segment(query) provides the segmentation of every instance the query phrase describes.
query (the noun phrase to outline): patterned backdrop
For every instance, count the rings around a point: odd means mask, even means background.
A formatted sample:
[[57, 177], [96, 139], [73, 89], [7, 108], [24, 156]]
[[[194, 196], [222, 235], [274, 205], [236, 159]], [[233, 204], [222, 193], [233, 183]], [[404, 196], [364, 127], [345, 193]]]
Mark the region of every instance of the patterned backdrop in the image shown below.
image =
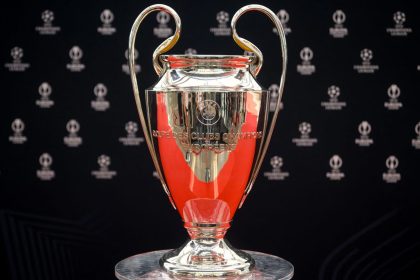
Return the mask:
[[[227, 237], [235, 247], [277, 254], [295, 264], [295, 279], [343, 280], [416, 279], [420, 278], [420, 180], [420, 21], [414, 1], [373, 2], [363, 1], [261, 1], [275, 11], [286, 28], [289, 60], [283, 106], [271, 145], [253, 191], [233, 222]], [[157, 179], [139, 126], [127, 68], [126, 51], [131, 24], [142, 9], [155, 2], [145, 1], [76, 1], [45, 2], [2, 1], [0, 22], [2, 29], [0, 56], [1, 67], [0, 132], [0, 280], [114, 279], [113, 267], [119, 260], [137, 253], [180, 246], [187, 237], [177, 212], [172, 209]], [[180, 14], [183, 25], [181, 39], [172, 53], [225, 54], [242, 54], [230, 36], [229, 22], [234, 12], [250, 1], [165, 1]], [[258, 81], [270, 90], [272, 103], [277, 97], [280, 59], [278, 37], [269, 20], [258, 14], [247, 14], [238, 25], [239, 33], [257, 45], [264, 52], [265, 62]], [[136, 70], [143, 90], [157, 81], [150, 58], [155, 47], [174, 31], [173, 20], [164, 13], [157, 13], [148, 17], [140, 29]]]

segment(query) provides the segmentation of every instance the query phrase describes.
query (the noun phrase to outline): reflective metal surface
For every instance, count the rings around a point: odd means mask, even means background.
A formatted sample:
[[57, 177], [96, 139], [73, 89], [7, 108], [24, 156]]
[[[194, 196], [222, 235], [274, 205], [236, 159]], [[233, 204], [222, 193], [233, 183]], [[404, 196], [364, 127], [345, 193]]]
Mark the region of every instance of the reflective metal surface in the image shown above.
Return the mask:
[[155, 251], [130, 257], [118, 263], [115, 268], [115, 274], [118, 279], [123, 280], [146, 280], [158, 279], [162, 280], [177, 279], [190, 279], [188, 280], [197, 279], [240, 280], [287, 280], [292, 279], [294, 271], [293, 267], [290, 263], [283, 259], [275, 256], [251, 251], [246, 251], [255, 261], [255, 268], [251, 272], [246, 275], [236, 276], [229, 276], [213, 278], [193, 277], [174, 276], [169, 274], [159, 266], [159, 259], [169, 250], [164, 250], [160, 251]]
[[[175, 276], [199, 276], [204, 277], [217, 276], [248, 275], [252, 269], [254, 261], [248, 254], [232, 248], [223, 238], [237, 209], [242, 203], [251, 189], [269, 144], [279, 110], [284, 83], [287, 57], [284, 32], [279, 20], [272, 11], [262, 5], [249, 5], [242, 8], [233, 16], [232, 23], [233, 39], [243, 50], [253, 52], [256, 56], [194, 55], [161, 55], [171, 49], [180, 36], [181, 22], [176, 12], [166, 5], [152, 5], [144, 10], [137, 18], [132, 27], [129, 42], [129, 64], [135, 99], [146, 141], [161, 182], [173, 205], [178, 211], [191, 238], [183, 247], [165, 254], [160, 261], [162, 267]], [[248, 11], [258, 11], [268, 16], [278, 29], [283, 57], [279, 96], [275, 110], [270, 121], [268, 112], [269, 94], [255, 80], [262, 66], [263, 58], [261, 51], [251, 42], [238, 36], [235, 25], [238, 19]], [[140, 24], [145, 17], [153, 11], [164, 11], [175, 17], [176, 33], [163, 42], [155, 51], [153, 55], [154, 68], [159, 77], [158, 82], [147, 90], [143, 103], [139, 91], [134, 67], [135, 37]]]

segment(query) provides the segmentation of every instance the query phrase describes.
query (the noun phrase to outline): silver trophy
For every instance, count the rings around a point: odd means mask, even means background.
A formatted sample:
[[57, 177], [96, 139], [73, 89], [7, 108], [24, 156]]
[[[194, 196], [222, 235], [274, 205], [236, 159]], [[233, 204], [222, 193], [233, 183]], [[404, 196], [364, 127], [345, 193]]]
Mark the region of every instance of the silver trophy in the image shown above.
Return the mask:
[[[116, 265], [116, 276], [120, 279], [143, 279], [202, 278], [217, 277], [221, 279], [292, 279], [294, 266], [279, 257], [253, 252], [246, 252], [234, 248], [223, 238], [237, 209], [241, 207], [252, 188], [264, 158], [273, 132], [280, 107], [286, 72], [287, 54], [284, 30], [278, 17], [269, 9], [260, 5], [248, 5], [237, 11], [231, 22], [233, 39], [245, 51], [254, 54], [250, 56], [233, 55], [163, 55], [173, 47], [180, 37], [181, 21], [177, 13], [170, 7], [160, 4], [150, 6], [141, 12], [133, 24], [129, 40], [129, 64], [135, 99], [141, 123], [149, 150], [160, 181], [174, 208], [178, 210], [191, 239], [178, 249], [137, 255], [122, 261]], [[257, 83], [256, 78], [263, 64], [263, 55], [255, 45], [237, 34], [236, 24], [241, 15], [250, 11], [256, 11], [268, 16], [275, 25], [280, 39], [282, 55], [282, 71], [279, 86], [279, 93], [274, 113], [269, 115], [270, 94]], [[176, 28], [175, 33], [158, 46], [153, 55], [153, 63], [155, 71], [159, 77], [157, 82], [145, 92], [144, 98], [140, 96], [135, 69], [135, 41], [138, 28], [145, 17], [154, 11], [162, 11], [174, 17]]]

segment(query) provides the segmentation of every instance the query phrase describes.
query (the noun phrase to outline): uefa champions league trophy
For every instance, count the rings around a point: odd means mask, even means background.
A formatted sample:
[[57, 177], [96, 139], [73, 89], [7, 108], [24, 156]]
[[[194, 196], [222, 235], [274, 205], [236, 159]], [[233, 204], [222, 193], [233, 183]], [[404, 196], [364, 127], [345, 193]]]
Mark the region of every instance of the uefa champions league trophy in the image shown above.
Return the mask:
[[[159, 178], [173, 206], [178, 210], [191, 239], [178, 249], [166, 251], [157, 251], [134, 256], [119, 262], [114, 270], [118, 279], [204, 279], [292, 279], [294, 267], [288, 262], [276, 256], [235, 249], [223, 238], [236, 211], [243, 204], [253, 185], [267, 150], [279, 112], [285, 77], [287, 58], [285, 35], [280, 21], [272, 11], [262, 5], [249, 5], [238, 10], [232, 19], [231, 25], [234, 41], [245, 51], [255, 54], [251, 56], [231, 55], [162, 55], [173, 47], [180, 37], [181, 23], [179, 16], [173, 9], [165, 5], [158, 4], [150, 6], [141, 12], [133, 24], [129, 39], [129, 64], [135, 99], [146, 141]], [[236, 24], [241, 15], [250, 11], [257, 11], [269, 17], [277, 29], [280, 40], [282, 55], [282, 71], [279, 86], [279, 95], [274, 114], [269, 114], [270, 94], [255, 81], [263, 62], [262, 52], [253, 44], [237, 35]], [[135, 70], [135, 41], [138, 28], [145, 17], [153, 11], [164, 11], [174, 18], [176, 26], [174, 35], [165, 40], [153, 53], [153, 66], [160, 79], [152, 87], [146, 90], [144, 98], [140, 96]]]

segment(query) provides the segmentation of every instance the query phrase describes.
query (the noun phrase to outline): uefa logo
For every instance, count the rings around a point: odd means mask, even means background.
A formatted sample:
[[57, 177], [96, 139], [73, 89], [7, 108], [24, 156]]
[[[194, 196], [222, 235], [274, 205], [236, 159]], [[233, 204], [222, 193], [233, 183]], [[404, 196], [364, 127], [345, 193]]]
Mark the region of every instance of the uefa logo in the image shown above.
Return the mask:
[[92, 100], [91, 102], [91, 106], [94, 110], [99, 111], [106, 111], [110, 106], [109, 100], [108, 102], [105, 98], [106, 94], [107, 96], [108, 91], [107, 87], [103, 84], [102, 83], [98, 83], [94, 88], [93, 92], [96, 97], [96, 100]]
[[395, 100], [399, 97], [401, 92], [399, 88], [396, 84], [393, 84], [388, 88], [387, 93], [390, 98], [391, 99]]
[[52, 88], [50, 84], [46, 82], [43, 82], [38, 88], [38, 92], [41, 97], [41, 99], [37, 99], [35, 103], [38, 106], [41, 108], [49, 108], [54, 105], [54, 101], [49, 99], [52, 92]]
[[393, 20], [395, 24], [394, 27], [388, 28], [385, 30], [392, 36], [398, 36], [402, 37], [406, 36], [413, 31], [412, 30], [411, 28], [404, 27], [404, 24], [406, 20], [406, 16], [404, 12], [398, 11], [393, 14]]
[[420, 122], [419, 122], [415, 125], [414, 130], [417, 136], [415, 137], [417, 138], [412, 139], [412, 146], [416, 149], [420, 149]]
[[345, 177], [345, 174], [343, 172], [339, 171], [343, 164], [343, 162], [340, 156], [338, 155], [334, 155], [330, 158], [329, 162], [330, 168], [331, 166], [331, 171], [326, 173], [326, 177], [331, 180], [333, 181], [337, 181], [340, 180]]
[[[268, 89], [270, 103], [269, 104], [269, 111], [271, 112], [275, 112], [275, 108], [276, 109], [279, 96], [279, 86], [276, 84], [272, 84]], [[280, 105], [280, 109], [283, 109], [283, 102], [281, 102]]]
[[360, 53], [360, 56], [364, 64], [365, 63], [370, 63], [370, 59], [371, 61], [373, 57], [373, 52], [369, 49], [365, 49], [367, 48], [363, 49]]
[[299, 130], [302, 136], [307, 137], [309, 137], [309, 135], [312, 129], [311, 126], [311, 124], [306, 122], [302, 122], [299, 126]]
[[10, 52], [10, 54], [12, 58], [12, 62], [10, 63], [5, 63], [4, 67], [5, 66], [10, 72], [23, 72], [28, 68], [30, 67], [30, 64], [21, 62], [24, 55], [24, 52], [22, 48], [18, 47], [13, 47]]
[[221, 12], [218, 12], [216, 16], [216, 20], [218, 21], [220, 25], [227, 25], [227, 24], [229, 21], [229, 15], [228, 13], [224, 11], [219, 11]]
[[337, 100], [337, 99], [340, 94], [340, 88], [334, 85], [333, 85], [329, 87], [327, 92], [330, 98], [336, 100]]
[[108, 170], [108, 167], [111, 163], [110, 157], [106, 155], [100, 155], [97, 160], [98, 165], [99, 165], [101, 170]]
[[61, 28], [57, 26], [53, 26], [53, 22], [55, 18], [54, 13], [54, 12], [50, 10], [46, 10], [41, 13], [41, 19], [44, 25], [40, 26], [36, 26], [35, 29], [40, 35], [54, 35], [61, 30]]
[[96, 96], [100, 99], [104, 99], [104, 98], [107, 94], [107, 88], [104, 84], [100, 83], [98, 83], [94, 88], [94, 92], [95, 96]]
[[113, 22], [114, 18], [114, 16], [111, 10], [107, 9], [106, 9], [101, 13], [100, 18], [101, 20], [104, 24], [109, 25]]
[[196, 116], [198, 121], [204, 125], [208, 126], [216, 124], [219, 121], [220, 117], [220, 106], [216, 101], [212, 100], [203, 100], [197, 104], [197, 112]]
[[303, 62], [306, 63], [310, 63], [310, 61], [311, 61], [313, 57], [313, 53], [311, 49], [308, 47], [304, 47], [300, 52], [300, 56]]
[[[122, 65], [122, 71], [127, 74], [129, 75], [130, 74], [128, 62], [128, 49], [127, 49], [124, 54], [125, 58], [126, 58], [126, 62]], [[134, 69], [135, 73], [139, 73], [141, 70], [141, 68], [139, 64], [138, 65], [136, 61], [138, 58], [139, 54], [137, 49], [134, 49], [134, 61], [135, 59]]]
[[51, 95], [52, 91], [52, 89], [50, 85], [46, 82], [44, 82], [39, 86], [38, 91], [42, 98], [47, 98]]
[[297, 71], [302, 75], [312, 75], [315, 71], [315, 66], [311, 64], [311, 60], [313, 59], [313, 51], [308, 47], [304, 47], [300, 52], [300, 58], [302, 59], [302, 63], [299, 65], [297, 65]]
[[159, 25], [153, 29], [153, 32], [156, 37], [161, 38], [165, 38], [169, 37], [172, 33], [172, 28], [168, 27], [167, 23], [168, 24], [170, 20], [170, 15], [167, 13], [163, 11], [160, 11], [160, 12], [156, 14], [156, 21], [157, 21]]
[[77, 147], [82, 144], [82, 138], [77, 135], [77, 134], [80, 129], [80, 125], [79, 124], [76, 120], [72, 119], [68, 121], [66, 125], [66, 128], [69, 134], [68, 136], [64, 137], [64, 142], [67, 146], [72, 147]]
[[369, 135], [371, 131], [371, 126], [367, 121], [363, 121], [359, 124], [358, 129], [358, 130], [361, 135], [362, 136], [366, 137], [369, 136]]
[[225, 11], [219, 11], [216, 15], [216, 20], [218, 23], [218, 27], [214, 27], [210, 28], [210, 32], [214, 34], [214, 36], [230, 36], [231, 34], [231, 29], [229, 28], [227, 23], [229, 22], [230, 18], [229, 13], [228, 13]]
[[163, 11], [159, 12], [156, 16], [156, 19], [157, 21], [160, 25], [164, 25], [168, 23], [170, 21], [170, 17], [169, 14]]
[[306, 147], [310, 147], [314, 145], [318, 141], [316, 138], [312, 138], [311, 139], [310, 134], [312, 130], [312, 125], [308, 122], [303, 122], [299, 124], [298, 129], [300, 133], [301, 134], [299, 138], [294, 138], [293, 137], [292, 142], [296, 144], [296, 146]]
[[399, 161], [397, 157], [393, 155], [391, 155], [386, 159], [385, 164], [388, 169], [387, 172], [382, 174], [382, 177], [385, 182], [390, 183], [396, 183], [401, 180], [401, 174], [396, 171], [398, 170], [396, 170], [399, 164]]
[[373, 51], [367, 48], [363, 48], [360, 53], [360, 57], [362, 61], [362, 65], [354, 65], [353, 68], [355, 70], [359, 73], [364, 74], [370, 74], [375, 73], [378, 69], [379, 71], [379, 67], [380, 66], [371, 64], [371, 60], [373, 59]]
[[54, 19], [54, 14], [53, 12], [49, 10], [46, 10], [42, 12], [41, 17], [42, 21], [46, 24], [51, 25]]
[[78, 46], [73, 46], [69, 51], [69, 56], [71, 60], [71, 63], [67, 64], [67, 69], [71, 71], [72, 72], [78, 72], [82, 71], [85, 67], [85, 65], [80, 62], [82, 61], [80, 61], [83, 56], [83, 52], [81, 48]]
[[388, 94], [389, 99], [388, 101], [384, 103], [385, 108], [392, 111], [393, 110], [399, 110], [403, 105], [398, 99], [399, 95], [400, 97], [401, 92], [400, 88], [395, 84], [391, 84], [393, 85], [390, 85], [387, 91], [387, 96]]
[[134, 121], [131, 121], [127, 122], [125, 126], [125, 130], [127, 131], [128, 135], [133, 136], [135, 136], [136, 132], [138, 131], [138, 127], [137, 123], [133, 122]]
[[25, 128], [25, 124], [24, 123], [20, 118], [16, 118], [11, 124], [11, 128], [13, 132], [13, 135], [9, 136], [9, 141], [14, 144], [22, 144], [27, 141], [27, 137], [23, 135], [23, 132]]
[[325, 110], [340, 110], [347, 105], [346, 102], [342, 102], [338, 100], [338, 98], [340, 95], [340, 89], [338, 86], [332, 85], [327, 89], [327, 93], [329, 97], [329, 100], [327, 101], [321, 102], [321, 106], [325, 108]]
[[115, 33], [116, 32], [116, 28], [112, 26], [112, 23], [114, 19], [114, 15], [111, 10], [107, 9], [106, 9], [102, 11], [100, 15], [100, 19], [102, 23], [102, 26], [98, 27], [97, 30], [100, 34], [105, 35], [111, 35]]
[[271, 181], [275, 181], [284, 180], [285, 178], [289, 176], [289, 172], [284, 172], [280, 169], [283, 165], [283, 159], [279, 156], [273, 156], [270, 160], [270, 165], [272, 166], [272, 170], [269, 172], [264, 172], [264, 176], [268, 178], [267, 179]]
[[83, 53], [83, 52], [80, 47], [76, 46], [74, 46], [70, 49], [69, 54], [70, 58], [74, 61], [80, 61], [81, 57], [82, 59]]
[[[291, 28], [288, 25], [288, 23], [290, 19], [289, 13], [286, 10], [282, 9], [278, 11], [277, 14], [276, 14], [282, 24], [284, 31], [285, 35], [287, 35], [292, 32]], [[274, 33], [277, 34], [278, 34], [277, 28], [274, 27], [273, 30]]]
[[16, 63], [20, 63], [23, 56], [23, 49], [19, 47], [15, 47], [11, 49], [10, 54], [13, 59], [13, 62]]
[[93, 176], [97, 179], [111, 179], [118, 174], [116, 173], [118, 172], [108, 169], [111, 164], [111, 159], [108, 155], [102, 154], [97, 158], [97, 162], [99, 166], [99, 170], [95, 170], [91, 172], [92, 176]]
[[275, 156], [271, 158], [270, 163], [273, 168], [274, 169], [278, 169], [282, 167], [283, 165], [283, 160], [282, 158], [278, 156]]
[[346, 18], [346, 17], [345, 13], [341, 10], [336, 10], [333, 14], [332, 19], [333, 17], [333, 20], [336, 24], [341, 25], [345, 22]]
[[41, 169], [37, 170], [36, 175], [37, 173], [37, 177], [41, 180], [47, 181], [52, 179], [55, 177], [55, 173], [52, 169], [51, 171], [51, 167], [53, 160], [50, 154], [46, 153], [42, 153], [44, 154], [41, 154], [38, 161], [41, 166]]
[[127, 133], [128, 134], [124, 137], [120, 137], [119, 140], [123, 145], [128, 146], [137, 146], [144, 142], [144, 138], [140, 137], [139, 138], [136, 134], [138, 130], [138, 125], [136, 122], [130, 121], [125, 124], [125, 129]]
[[12, 122], [12, 123], [11, 127], [13, 131], [17, 134], [22, 134], [23, 130], [24, 130], [25, 126], [22, 120], [18, 118], [16, 119]]
[[343, 24], [346, 20], [346, 16], [344, 12], [341, 10], [337, 10], [333, 13], [332, 18], [335, 24], [334, 27], [329, 28], [329, 32], [332, 37], [337, 38], [342, 38], [348, 35], [348, 30]]
[[367, 147], [373, 144], [373, 139], [370, 138], [369, 135], [370, 134], [372, 129], [371, 126], [368, 121], [362, 121], [358, 126], [358, 131], [360, 135], [358, 139], [357, 137], [355, 140], [355, 143], [361, 147]]

